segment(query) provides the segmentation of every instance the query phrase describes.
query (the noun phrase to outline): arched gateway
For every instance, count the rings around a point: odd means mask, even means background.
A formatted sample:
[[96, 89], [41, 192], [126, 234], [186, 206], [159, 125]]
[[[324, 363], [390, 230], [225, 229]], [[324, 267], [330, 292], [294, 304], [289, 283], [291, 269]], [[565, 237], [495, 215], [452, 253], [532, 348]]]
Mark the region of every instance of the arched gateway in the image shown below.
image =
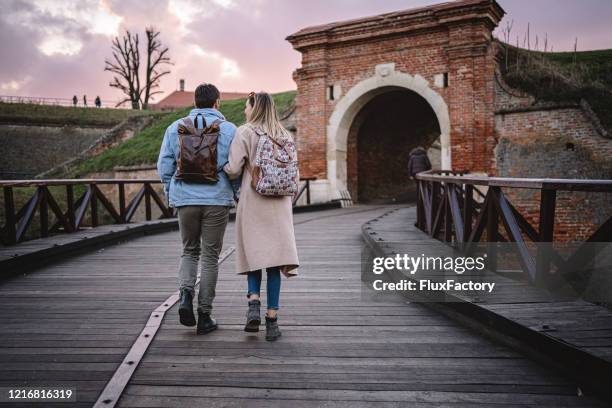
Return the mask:
[[491, 33], [505, 12], [492, 0], [466, 0], [303, 29], [287, 38], [302, 55], [302, 66], [293, 74], [298, 87], [296, 113], [302, 177], [318, 177], [313, 186], [315, 198], [322, 201], [338, 197], [339, 191], [348, 190], [358, 201], [405, 200], [411, 193], [410, 183], [406, 183], [406, 167], [409, 150], [420, 145], [428, 148], [430, 157], [439, 167], [485, 172], [493, 167], [494, 130], [494, 80], [495, 64]]

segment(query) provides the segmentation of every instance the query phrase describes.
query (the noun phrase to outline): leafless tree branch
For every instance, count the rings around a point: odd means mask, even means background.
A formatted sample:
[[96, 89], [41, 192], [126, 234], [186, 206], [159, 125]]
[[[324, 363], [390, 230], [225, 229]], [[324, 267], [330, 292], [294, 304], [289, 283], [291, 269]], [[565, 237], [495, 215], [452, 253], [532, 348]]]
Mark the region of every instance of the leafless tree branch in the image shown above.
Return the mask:
[[161, 91], [151, 91], [159, 87], [160, 79], [171, 72], [167, 69], [159, 69], [166, 65], [174, 65], [168, 55], [168, 47], [164, 47], [159, 38], [160, 32], [151, 27], [145, 29], [147, 41], [146, 45], [147, 61], [144, 81], [141, 81], [140, 43], [138, 34], [132, 34], [128, 29], [121, 38], [115, 37], [112, 41], [111, 51], [112, 57], [105, 59], [105, 70], [114, 74], [113, 78], [109, 85], [122, 91], [126, 97], [119, 105], [129, 101], [133, 109], [148, 108], [151, 96], [161, 93]]

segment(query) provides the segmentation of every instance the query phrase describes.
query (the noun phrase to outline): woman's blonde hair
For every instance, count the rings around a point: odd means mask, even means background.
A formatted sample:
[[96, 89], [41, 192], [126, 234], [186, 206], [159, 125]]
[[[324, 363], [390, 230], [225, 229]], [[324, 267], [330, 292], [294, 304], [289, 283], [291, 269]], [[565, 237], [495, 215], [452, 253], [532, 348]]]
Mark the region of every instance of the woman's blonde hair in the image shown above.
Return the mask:
[[250, 93], [247, 101], [252, 108], [251, 116], [248, 122], [254, 126], [258, 127], [270, 137], [276, 140], [281, 140], [291, 138], [290, 134], [281, 123], [275, 105], [273, 98], [266, 92]]

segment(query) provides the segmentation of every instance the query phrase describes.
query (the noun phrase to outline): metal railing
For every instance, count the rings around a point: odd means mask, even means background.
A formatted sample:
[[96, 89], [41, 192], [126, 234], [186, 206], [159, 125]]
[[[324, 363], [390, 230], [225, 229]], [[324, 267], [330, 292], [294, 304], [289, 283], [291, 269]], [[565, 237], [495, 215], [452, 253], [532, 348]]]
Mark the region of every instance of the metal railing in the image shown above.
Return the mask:
[[[417, 227], [431, 236], [453, 245], [468, 253], [486, 236], [486, 244], [509, 241], [517, 252], [522, 269], [533, 283], [542, 284], [550, 275], [552, 263], [557, 267], [555, 275], [562, 277], [576, 272], [586, 260], [594, 258], [604, 246], [593, 248], [592, 243], [612, 242], [612, 216], [600, 226], [565, 259], [553, 248], [557, 191], [612, 193], [612, 180], [504, 178], [469, 175], [465, 172], [443, 171], [427, 171], [416, 175], [417, 187]], [[507, 192], [511, 189], [523, 189], [540, 190], [539, 223], [537, 230], [508, 199]], [[497, 267], [497, 254], [494, 245], [488, 248], [488, 269], [495, 271]], [[537, 244], [535, 254], [530, 251], [525, 238]], [[478, 187], [487, 187], [486, 193]], [[503, 227], [505, 238], [500, 232]]]

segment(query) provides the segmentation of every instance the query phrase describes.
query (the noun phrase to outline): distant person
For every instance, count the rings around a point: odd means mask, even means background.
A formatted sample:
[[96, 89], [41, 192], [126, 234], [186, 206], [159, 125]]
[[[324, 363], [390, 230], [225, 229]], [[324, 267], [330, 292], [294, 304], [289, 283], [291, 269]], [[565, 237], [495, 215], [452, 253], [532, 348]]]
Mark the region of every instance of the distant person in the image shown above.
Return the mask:
[[86, 108], [87, 106], [87, 100], [86, 95], [83, 95], [83, 103]]
[[98, 108], [102, 107], [101, 106], [101, 100], [99, 96], [96, 96], [95, 101], [95, 106]]
[[[257, 332], [261, 323], [260, 312], [260, 293], [263, 269], [267, 270], [266, 341], [275, 341], [281, 336], [277, 315], [281, 284], [281, 274], [290, 277], [296, 275], [299, 263], [294, 232], [291, 191], [297, 191], [298, 171], [295, 144], [290, 134], [280, 123], [273, 99], [267, 92], [250, 93], [245, 104], [246, 124], [239, 127], [230, 149], [229, 163], [223, 168], [230, 178], [242, 177], [241, 193], [236, 214], [235, 230], [236, 238], [236, 273], [246, 275], [248, 287], [247, 295], [248, 307], [245, 332]], [[271, 163], [273, 159], [286, 165], [281, 167]], [[265, 166], [267, 173], [262, 172]]]
[[426, 151], [424, 147], [419, 146], [410, 151], [409, 155], [408, 168], [409, 177], [414, 179], [415, 175], [419, 173], [424, 171], [431, 170], [432, 166]]
[[[180, 323], [186, 326], [195, 326], [196, 322], [193, 307], [193, 301], [198, 269], [198, 264], [201, 258], [201, 277], [197, 311], [198, 315], [196, 334], [205, 334], [217, 329], [217, 321], [211, 317], [218, 273], [218, 261], [229, 216], [229, 209], [234, 206], [234, 194], [228, 175], [222, 171], [222, 167], [228, 160], [229, 149], [237, 127], [227, 121], [219, 110], [220, 98], [220, 91], [213, 84], [202, 84], [195, 89], [195, 107], [187, 117], [177, 120], [166, 129], [157, 164], [157, 171], [163, 183], [171, 207], [177, 208], [180, 234], [182, 242], [182, 252], [178, 274], [179, 280], [180, 302], [178, 311]], [[208, 128], [217, 128], [216, 148], [217, 160], [215, 171], [219, 179], [215, 182], [186, 181], [187, 174], [181, 175], [177, 178], [177, 165], [181, 148], [179, 138]], [[199, 162], [192, 163], [190, 169], [200, 169]]]
[[73, 105], [75, 107], [77, 106], [78, 100], [77, 96], [75, 94], [72, 99]]

